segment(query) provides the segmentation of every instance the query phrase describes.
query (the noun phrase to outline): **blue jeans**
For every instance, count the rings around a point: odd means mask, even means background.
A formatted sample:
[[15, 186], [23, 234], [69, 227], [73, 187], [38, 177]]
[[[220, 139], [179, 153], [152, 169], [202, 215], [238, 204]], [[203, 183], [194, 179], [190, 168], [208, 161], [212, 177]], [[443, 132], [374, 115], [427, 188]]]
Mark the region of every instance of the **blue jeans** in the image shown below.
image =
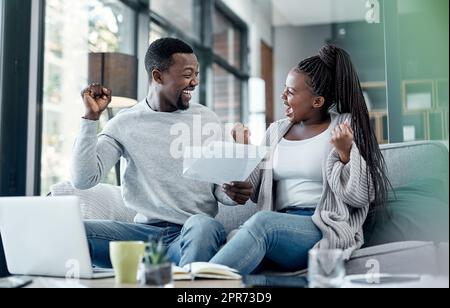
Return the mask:
[[289, 210], [285, 213], [269, 212], [260, 212], [256, 214], [245, 223], [231, 241], [224, 246], [210, 261], [211, 263], [222, 264], [237, 269], [241, 274], [245, 275], [254, 273], [260, 269], [260, 265], [265, 261], [274, 264], [279, 269], [290, 271], [296, 271], [307, 267], [308, 251], [323, 237], [320, 231], [314, 224], [311, 217], [315, 210], [304, 209], [299, 210]]
[[182, 226], [166, 222], [151, 224], [135, 224], [110, 221], [90, 220], [84, 221], [92, 262], [95, 266], [103, 268], [110, 268], [112, 267], [109, 255], [109, 241], [142, 241], [147, 242], [151, 239], [161, 239], [166, 246], [169, 260], [178, 265], [183, 266], [192, 262], [208, 261], [216, 254], [226, 241], [226, 233], [223, 226], [216, 220], [205, 215], [195, 215], [186, 221], [186, 223]]

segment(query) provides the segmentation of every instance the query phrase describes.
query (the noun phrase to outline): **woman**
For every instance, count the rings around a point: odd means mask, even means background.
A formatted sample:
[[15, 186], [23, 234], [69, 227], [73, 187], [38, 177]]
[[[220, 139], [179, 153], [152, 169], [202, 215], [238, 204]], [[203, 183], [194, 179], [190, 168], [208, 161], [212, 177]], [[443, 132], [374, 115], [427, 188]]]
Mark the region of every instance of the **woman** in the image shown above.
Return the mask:
[[[330, 44], [321, 48], [318, 55], [303, 61], [289, 72], [282, 98], [286, 107], [286, 119], [272, 124], [266, 135], [265, 142], [271, 149], [271, 154], [250, 176], [255, 192], [252, 199], [263, 210], [252, 217], [210, 262], [227, 265], [238, 270], [243, 274], [254, 273], [265, 259], [286, 270], [306, 269], [308, 253], [311, 248], [326, 249], [343, 249], [345, 258], [349, 259], [353, 251], [361, 247], [364, 241], [362, 227], [371, 205], [385, 207], [389, 183], [386, 174], [386, 167], [374, 133], [370, 125], [368, 112], [360, 85], [359, 79], [348, 54], [343, 50]], [[226, 185], [223, 190], [233, 191], [233, 187]]]

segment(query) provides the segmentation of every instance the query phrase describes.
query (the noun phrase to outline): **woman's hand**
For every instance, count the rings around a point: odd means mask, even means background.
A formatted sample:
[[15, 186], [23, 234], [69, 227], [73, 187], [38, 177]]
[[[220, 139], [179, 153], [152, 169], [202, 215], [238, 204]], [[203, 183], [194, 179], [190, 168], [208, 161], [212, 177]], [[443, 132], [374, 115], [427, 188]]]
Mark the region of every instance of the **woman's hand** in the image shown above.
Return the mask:
[[222, 188], [225, 193], [234, 201], [241, 205], [245, 205], [247, 202], [251, 197], [253, 193], [253, 187], [251, 183], [249, 182], [233, 182], [229, 184], [224, 184]]
[[236, 143], [243, 144], [249, 144], [251, 143], [250, 140], [251, 133], [248, 127], [247, 127], [241, 123], [237, 123], [234, 127], [231, 132], [232, 136]]
[[342, 124], [338, 125], [332, 132], [332, 138], [330, 143], [333, 144], [340, 157], [341, 163], [347, 164], [350, 160], [350, 154], [354, 138], [354, 134], [352, 129], [348, 120], [347, 120]]

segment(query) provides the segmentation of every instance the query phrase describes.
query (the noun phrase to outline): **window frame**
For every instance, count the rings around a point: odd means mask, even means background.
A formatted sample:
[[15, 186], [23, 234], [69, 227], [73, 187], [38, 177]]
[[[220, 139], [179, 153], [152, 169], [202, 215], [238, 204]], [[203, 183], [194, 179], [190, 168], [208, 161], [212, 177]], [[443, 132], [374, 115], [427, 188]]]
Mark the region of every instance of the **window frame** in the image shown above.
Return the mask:
[[[241, 67], [237, 68], [230, 64], [227, 60], [214, 52], [213, 30], [213, 26], [209, 27], [211, 33], [210, 34], [212, 42], [213, 64], [215, 64], [238, 79], [241, 83], [240, 96], [240, 118], [241, 122], [247, 122], [249, 117], [248, 83], [250, 78], [249, 71], [250, 71], [248, 59], [249, 52], [248, 41], [249, 36], [247, 24], [242, 20], [221, 0], [215, 0], [213, 6], [213, 10], [215, 10], [231, 23], [235, 28], [239, 30], [241, 35], [240, 44], [241, 47], [240, 52], [240, 59]], [[212, 19], [215, 13], [214, 11], [211, 14], [211, 25], [215, 24]], [[214, 102], [211, 102], [212, 107], [214, 107]], [[214, 88], [210, 90], [214, 93]]]
[[[31, 25], [32, 7], [31, 1], [20, 2], [14, 1], [3, 1], [3, 8], [3, 44], [2, 57], [3, 63], [2, 72], [3, 76], [11, 76], [8, 79], [4, 78], [1, 85], [2, 101], [0, 115], [1, 119], [0, 140], [0, 155], [1, 159], [0, 166], [0, 196], [26, 196], [26, 190], [28, 131], [29, 83]], [[4, 103], [5, 101], [14, 103]]]
[[[43, 4], [40, 9], [39, 38], [39, 45], [38, 52], [40, 61], [37, 75], [39, 80], [37, 89], [36, 102], [30, 97], [30, 106], [33, 102], [37, 106], [36, 115], [36, 126], [35, 145], [36, 149], [33, 154], [34, 173], [27, 176], [27, 181], [31, 180], [28, 178], [33, 178], [33, 183], [26, 186], [30, 187], [27, 192], [28, 195], [41, 195], [42, 177], [41, 179], [42, 163], [42, 156], [43, 144], [42, 140], [43, 134], [43, 117], [44, 105], [43, 101], [44, 95], [44, 68], [45, 46], [45, 0], [38, 0]], [[140, 13], [147, 8], [144, 3], [149, 0], [118, 0], [133, 11], [134, 25], [134, 43], [132, 47], [133, 55], [137, 57], [139, 56], [139, 41], [140, 37], [139, 26]], [[117, 173], [119, 166], [117, 164], [115, 171]], [[28, 163], [29, 167], [30, 170], [30, 163]], [[140, 81], [139, 82], [139, 86], [141, 86]]]
[[151, 23], [155, 23], [156, 24], [167, 32], [171, 35], [173, 35], [180, 39], [187, 42], [192, 45], [196, 48], [202, 47], [203, 43], [203, 34], [204, 30], [202, 26], [204, 21], [203, 17], [204, 17], [203, 11], [205, 6], [210, 0], [203, 1], [199, 0], [194, 0], [197, 7], [193, 11], [198, 10], [199, 14], [200, 23], [201, 23], [199, 28], [200, 32], [199, 35], [199, 39], [186, 35], [183, 30], [178, 28], [175, 24], [171, 23], [168, 19], [160, 15], [156, 12], [151, 10], [150, 5], [151, 0], [149, 0], [149, 7], [148, 5], [150, 19]]

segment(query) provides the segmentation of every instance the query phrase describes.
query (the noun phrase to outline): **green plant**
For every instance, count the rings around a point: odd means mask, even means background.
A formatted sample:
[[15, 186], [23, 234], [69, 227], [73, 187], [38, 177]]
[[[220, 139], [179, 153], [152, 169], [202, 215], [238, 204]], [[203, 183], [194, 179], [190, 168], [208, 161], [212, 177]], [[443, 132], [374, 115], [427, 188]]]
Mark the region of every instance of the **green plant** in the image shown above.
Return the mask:
[[167, 249], [161, 239], [158, 241], [152, 241], [148, 243], [146, 247], [146, 251], [144, 255], [144, 263], [148, 265], [160, 265], [168, 263], [167, 253]]

